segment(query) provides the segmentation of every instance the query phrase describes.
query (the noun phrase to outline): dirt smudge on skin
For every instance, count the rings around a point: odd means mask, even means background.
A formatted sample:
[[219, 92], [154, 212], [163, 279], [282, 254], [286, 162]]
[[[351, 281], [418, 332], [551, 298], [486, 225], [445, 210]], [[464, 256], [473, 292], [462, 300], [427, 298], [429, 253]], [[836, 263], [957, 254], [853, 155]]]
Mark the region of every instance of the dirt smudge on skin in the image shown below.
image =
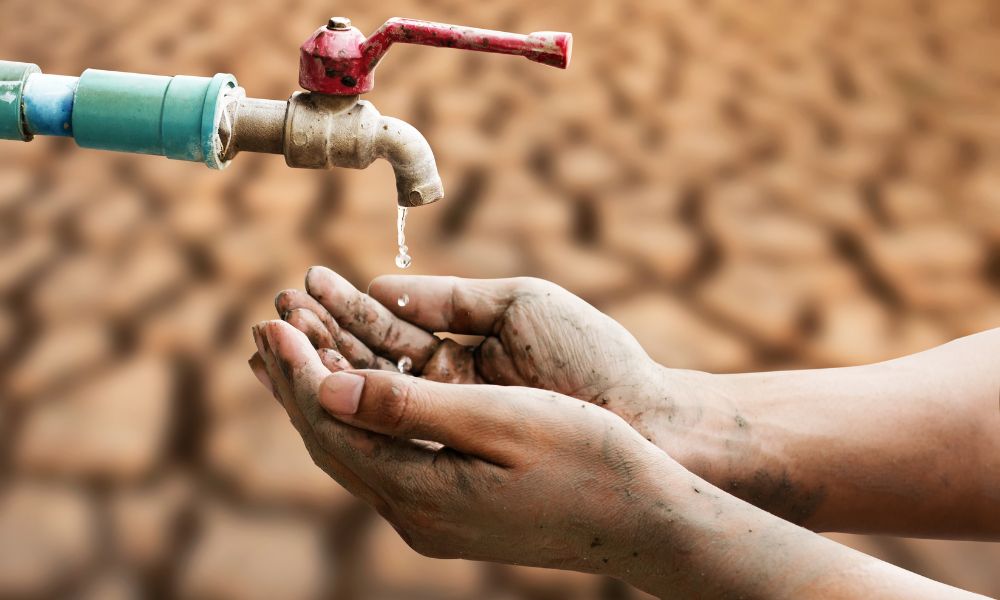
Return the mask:
[[773, 514], [801, 526], [813, 516], [826, 497], [826, 487], [808, 488], [793, 481], [785, 469], [776, 474], [763, 469], [759, 469], [747, 478], [731, 480], [726, 486], [727, 491]]

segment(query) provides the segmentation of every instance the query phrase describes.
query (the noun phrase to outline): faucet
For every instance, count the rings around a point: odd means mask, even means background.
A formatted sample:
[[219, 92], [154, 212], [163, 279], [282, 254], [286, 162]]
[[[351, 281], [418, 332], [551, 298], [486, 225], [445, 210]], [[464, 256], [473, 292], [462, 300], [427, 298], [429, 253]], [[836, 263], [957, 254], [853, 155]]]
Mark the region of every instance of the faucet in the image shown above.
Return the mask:
[[221, 73], [212, 77], [162, 76], [88, 69], [79, 77], [43, 74], [35, 64], [0, 61], [0, 139], [30, 141], [34, 135], [72, 136], [79, 147], [158, 155], [174, 159], [202, 162], [212, 169], [223, 169], [241, 152], [282, 154], [290, 167], [319, 169], [337, 167], [363, 169], [381, 157], [394, 169], [399, 207], [414, 207], [437, 201], [445, 195], [431, 148], [420, 132], [404, 121], [381, 115], [371, 103], [359, 98], [374, 88], [374, 71], [392, 43], [407, 43], [523, 56], [535, 62], [566, 69], [571, 59], [572, 34], [560, 32], [537, 32], [526, 35], [393, 17], [367, 38], [344, 17], [332, 17], [300, 46], [299, 84], [305, 91], [294, 92], [287, 101], [249, 98], [232, 75]]

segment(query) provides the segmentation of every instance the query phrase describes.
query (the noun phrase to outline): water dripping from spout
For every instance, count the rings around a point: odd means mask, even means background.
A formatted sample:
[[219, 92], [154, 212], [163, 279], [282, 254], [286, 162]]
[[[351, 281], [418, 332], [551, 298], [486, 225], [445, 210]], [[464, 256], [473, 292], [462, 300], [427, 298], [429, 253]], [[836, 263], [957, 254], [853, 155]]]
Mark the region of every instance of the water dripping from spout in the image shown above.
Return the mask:
[[[405, 243], [405, 225], [408, 208], [400, 206], [397, 209], [397, 221], [396, 219], [398, 255], [394, 258], [396, 266], [401, 269], [406, 269], [411, 265], [412, 259], [408, 253], [408, 248]], [[401, 373], [405, 374], [409, 373], [412, 367], [412, 359], [404, 355], [397, 362], [397, 370]], [[397, 299], [397, 305], [404, 308], [409, 302], [409, 298], [408, 294], [404, 292]]]
[[405, 243], [405, 225], [408, 208], [400, 206], [397, 209], [397, 237], [398, 253], [395, 259], [396, 266], [401, 269], [406, 269], [411, 265], [412, 259], [408, 252], [408, 248]]

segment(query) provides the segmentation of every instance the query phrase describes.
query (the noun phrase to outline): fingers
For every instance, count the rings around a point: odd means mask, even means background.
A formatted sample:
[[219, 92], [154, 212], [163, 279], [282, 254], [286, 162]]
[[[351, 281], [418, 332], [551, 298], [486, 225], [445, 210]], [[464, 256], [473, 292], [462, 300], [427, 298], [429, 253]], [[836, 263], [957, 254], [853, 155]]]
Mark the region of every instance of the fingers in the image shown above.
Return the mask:
[[346, 423], [390, 436], [439, 442], [457, 451], [475, 456], [499, 465], [512, 465], [520, 454], [524, 437], [537, 429], [531, 418], [533, 403], [522, 397], [529, 391], [524, 388], [447, 384], [381, 371], [337, 372], [324, 380], [319, 389], [319, 402], [328, 412]]
[[325, 327], [315, 313], [307, 309], [301, 308], [289, 311], [285, 317], [285, 321], [306, 335], [312, 345], [316, 348], [322, 364], [330, 371], [338, 371], [353, 368], [349, 361], [341, 354], [333, 348], [336, 344]]
[[[447, 332], [480, 335], [495, 335], [500, 318], [518, 295], [540, 291], [544, 285], [540, 280], [528, 278], [481, 280], [451, 277], [386, 275], [376, 278], [370, 286], [369, 295], [400, 317], [430, 332]], [[409, 302], [403, 307], [398, 306], [396, 300], [403, 292], [409, 296]]]
[[[311, 267], [306, 276], [306, 288], [309, 294], [327, 309], [335, 321], [375, 352], [396, 362], [403, 356], [410, 356], [415, 371], [419, 372], [433, 353], [439, 342], [438, 338], [426, 331], [398, 318], [381, 303], [358, 290], [340, 275], [325, 267]], [[398, 297], [390, 299], [392, 303], [397, 303]]]
[[[320, 405], [318, 399], [321, 383], [332, 374], [323, 365], [319, 356], [303, 333], [283, 321], [268, 321], [258, 326], [266, 344], [263, 355], [272, 381], [278, 377], [275, 387], [280, 390], [287, 388], [288, 393], [280, 393], [284, 405], [296, 427], [304, 437], [310, 436], [323, 453], [312, 452], [314, 460], [327, 462], [335, 477], [350, 490], [373, 502], [377, 508], [384, 509], [385, 491], [398, 489], [401, 481], [419, 479], [419, 473], [414, 470], [433, 461], [433, 454], [405, 440], [394, 439], [355, 427], [331, 417]], [[349, 377], [349, 373], [340, 372], [336, 374]], [[275, 363], [277, 374], [271, 366], [271, 362]]]
[[[298, 359], [286, 357], [282, 360], [285, 366], [283, 370], [267, 329], [268, 322], [253, 327], [253, 336], [258, 349], [257, 355], [263, 363], [270, 386], [288, 414], [293, 425], [301, 435], [314, 462], [351, 492], [378, 507], [382, 502], [374, 490], [349, 468], [327, 451], [305, 414], [300, 408], [300, 404], [295, 397], [292, 380], [286, 377], [284, 370], [294, 374], [294, 363], [305, 363], [309, 360], [303, 355]], [[313, 377], [323, 377], [323, 372], [313, 365]], [[302, 333], [302, 341], [308, 348], [308, 342]], [[290, 344], [285, 344], [286, 352]]]
[[283, 318], [297, 309], [306, 309], [313, 313], [325, 327], [330, 337], [333, 341], [330, 347], [334, 347], [343, 354], [348, 361], [357, 368], [370, 368], [390, 370], [396, 370], [395, 365], [390, 361], [378, 356], [369, 348], [350, 333], [342, 329], [326, 309], [318, 301], [302, 290], [291, 289], [280, 292], [275, 299], [275, 306], [278, 313]]
[[[317, 351], [323, 366], [332, 372], [347, 370], [353, 368], [350, 364], [341, 354], [334, 350], [329, 348], [322, 348]], [[268, 375], [264, 361], [259, 352], [255, 352], [248, 361], [249, 366], [257, 379], [273, 396], [281, 402]]]
[[274, 387], [267, 373], [264, 361], [259, 353], [254, 353], [248, 361], [249, 366], [257, 379], [273, 396], [277, 397]]
[[306, 335], [313, 347], [318, 348], [335, 348], [336, 344], [328, 329], [314, 312], [306, 308], [296, 308], [287, 312], [283, 317], [285, 321]]

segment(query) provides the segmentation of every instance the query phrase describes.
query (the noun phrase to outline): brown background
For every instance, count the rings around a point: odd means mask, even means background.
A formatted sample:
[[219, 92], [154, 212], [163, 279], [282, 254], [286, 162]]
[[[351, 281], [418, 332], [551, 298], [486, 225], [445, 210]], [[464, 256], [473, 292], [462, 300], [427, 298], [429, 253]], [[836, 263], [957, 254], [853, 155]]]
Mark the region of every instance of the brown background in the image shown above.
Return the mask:
[[[533, 275], [555, 280], [620, 319], [664, 364], [718, 371], [857, 364], [911, 352], [1000, 324], [1000, 9], [991, 0], [743, 1], [352, 2], [4, 0], [0, 25], [0, 58], [36, 62], [48, 73], [77, 74], [87, 67], [167, 74], [235, 73], [250, 95], [283, 99], [296, 87], [297, 46], [333, 12], [349, 16], [366, 33], [393, 15], [519, 31], [568, 30], [576, 35], [575, 61], [566, 73], [515, 58], [414, 47], [393, 48], [370, 98], [383, 113], [409, 120], [429, 137], [450, 197], [411, 213], [408, 231], [415, 272], [487, 277]], [[0, 142], [0, 596], [306, 598], [637, 598], [614, 581], [573, 574], [423, 559], [312, 466], [294, 430], [246, 369], [250, 323], [270, 317], [273, 292], [297, 284], [309, 264], [327, 264], [363, 287], [375, 274], [394, 270], [394, 187], [387, 164], [360, 171], [315, 172], [286, 169], [281, 157], [242, 155], [223, 173], [189, 163], [76, 149], [70, 140], [38, 139], [31, 143]], [[834, 536], [905, 567], [989, 594], [1000, 594], [1000, 551], [996, 545]]]

